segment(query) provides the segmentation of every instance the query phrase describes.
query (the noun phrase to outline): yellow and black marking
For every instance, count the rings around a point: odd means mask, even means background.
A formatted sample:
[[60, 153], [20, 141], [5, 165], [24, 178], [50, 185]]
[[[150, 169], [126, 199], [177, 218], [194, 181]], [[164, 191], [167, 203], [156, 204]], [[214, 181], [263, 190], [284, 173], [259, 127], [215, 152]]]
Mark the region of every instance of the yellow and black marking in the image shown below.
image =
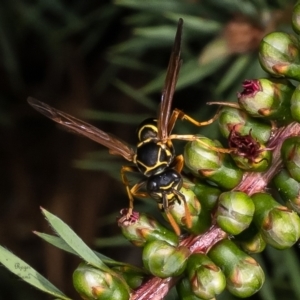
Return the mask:
[[139, 142], [143, 142], [152, 141], [158, 138], [158, 134], [157, 119], [152, 118], [148, 118], [141, 123], [137, 129], [137, 134], [138, 140]]
[[167, 145], [159, 142], [158, 143], [151, 141], [147, 141], [149, 142], [144, 142], [140, 143], [137, 147], [136, 153], [133, 160], [136, 165], [141, 173], [148, 177], [162, 172], [171, 164], [175, 156], [175, 152], [173, 146], [171, 148]]
[[[129, 220], [132, 213], [134, 197], [144, 197], [151, 196], [158, 201], [166, 213], [169, 221], [175, 232], [179, 235], [181, 231], [169, 211], [169, 205], [175, 201], [184, 202], [187, 226], [191, 227], [191, 219], [184, 195], [179, 192], [182, 185], [182, 179], [180, 174], [183, 167], [183, 156], [175, 156], [174, 148], [172, 142], [173, 139], [185, 140], [193, 140], [198, 138], [192, 135], [183, 135], [171, 134], [177, 120], [184, 119], [198, 126], [204, 126], [210, 122], [199, 123], [179, 110], [171, 110], [172, 102], [181, 64], [180, 51], [181, 53], [181, 40], [183, 20], [179, 19], [171, 56], [169, 62], [158, 113], [158, 118], [147, 119], [140, 124], [137, 131], [138, 144], [136, 151], [131, 147], [119, 139], [85, 122], [52, 107], [31, 97], [28, 100], [29, 104], [38, 111], [59, 124], [78, 134], [86, 137], [108, 148], [111, 154], [118, 155], [135, 164], [134, 166], [124, 166], [121, 170], [121, 176], [129, 198], [129, 207], [127, 215]], [[140, 172], [147, 178], [131, 187], [126, 175], [127, 172]], [[146, 186], [146, 193], [141, 190]]]

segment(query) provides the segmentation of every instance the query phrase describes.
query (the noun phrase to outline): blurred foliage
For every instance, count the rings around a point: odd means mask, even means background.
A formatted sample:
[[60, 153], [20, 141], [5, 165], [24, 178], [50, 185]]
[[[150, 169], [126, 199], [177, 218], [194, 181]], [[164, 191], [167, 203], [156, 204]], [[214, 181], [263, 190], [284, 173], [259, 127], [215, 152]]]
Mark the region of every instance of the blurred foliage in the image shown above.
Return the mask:
[[[49, 250], [42, 257], [42, 248], [31, 235], [31, 229], [41, 226], [42, 222], [36, 215], [40, 204], [54, 207], [51, 211], [64, 215], [68, 215], [73, 227], [81, 230], [81, 237], [91, 243], [97, 234], [97, 245], [101, 244], [101, 236], [118, 234], [115, 224], [114, 211], [128, 204], [121, 182], [107, 179], [109, 173], [114, 178], [118, 179], [121, 161], [108, 157], [107, 151], [95, 153], [92, 145], [57, 131], [55, 127], [31, 110], [25, 102], [26, 97], [31, 95], [75, 115], [80, 115], [98, 122], [105, 121], [100, 127], [117, 135], [134, 144], [134, 127], [150, 112], [154, 116], [158, 104], [178, 18], [184, 18], [182, 54], [183, 62], [175, 96], [174, 105], [199, 120], [207, 120], [217, 108], [202, 106], [208, 101], [234, 100], [242, 80], [266, 76], [258, 64], [257, 50], [260, 39], [267, 33], [276, 29], [289, 31], [291, 10], [295, 1], [250, 0], [246, 1], [228, 0], [153, 0], [149, 1], [127, 0], [105, 1], [19, 0], [0, 1], [0, 122], [3, 143], [0, 148], [3, 179], [1, 183], [1, 242], [45, 274], [64, 290], [71, 289], [69, 278], [75, 264]], [[265, 264], [270, 277], [260, 293], [262, 299], [300, 299], [297, 289], [298, 261], [294, 252], [275, 252], [267, 258]], [[76, 160], [75, 165], [81, 168], [106, 171], [102, 177], [95, 172], [75, 171], [69, 166]], [[11, 288], [15, 294], [9, 299], [33, 299], [18, 289]], [[212, 127], [201, 128], [201, 133], [216, 139], [216, 130]], [[182, 122], [177, 130], [184, 132], [200, 132]], [[8, 280], [0, 281], [0, 299], [7, 289]], [[111, 216], [102, 227], [98, 217], [99, 213]], [[143, 209], [156, 211], [155, 205], [148, 206], [145, 200]], [[291, 262], [285, 270], [282, 260]], [[117, 255], [125, 253], [116, 248]], [[225, 295], [221, 299], [234, 299]], [[127, 249], [128, 256], [135, 257]]]

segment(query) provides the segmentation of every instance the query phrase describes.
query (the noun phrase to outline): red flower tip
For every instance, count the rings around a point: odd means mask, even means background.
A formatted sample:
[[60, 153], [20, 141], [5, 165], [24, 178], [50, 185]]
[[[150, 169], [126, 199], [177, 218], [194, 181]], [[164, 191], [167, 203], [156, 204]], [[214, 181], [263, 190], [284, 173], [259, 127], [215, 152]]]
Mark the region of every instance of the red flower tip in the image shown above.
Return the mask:
[[253, 80], [245, 80], [242, 85], [244, 89], [243, 90], [241, 93], [238, 93], [238, 97], [239, 99], [243, 97], [253, 97], [255, 96], [257, 92], [261, 91], [261, 86], [259, 80], [255, 79]]

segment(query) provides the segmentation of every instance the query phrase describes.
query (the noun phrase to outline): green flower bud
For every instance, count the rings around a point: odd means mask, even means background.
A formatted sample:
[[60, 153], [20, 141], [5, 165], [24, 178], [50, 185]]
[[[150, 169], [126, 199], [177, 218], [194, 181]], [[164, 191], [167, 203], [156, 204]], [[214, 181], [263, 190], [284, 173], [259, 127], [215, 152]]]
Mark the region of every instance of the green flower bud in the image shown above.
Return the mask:
[[235, 162], [238, 167], [244, 170], [249, 171], [256, 171], [260, 172], [264, 171], [269, 168], [272, 160], [272, 153], [269, 148], [267, 148], [262, 145], [256, 140], [252, 136], [251, 131], [246, 135], [241, 135], [233, 128], [228, 139], [229, 147], [232, 151], [231, 156]]
[[292, 15], [292, 27], [295, 32], [295, 33], [300, 34], [300, 3], [298, 2], [294, 7]]
[[224, 275], [220, 268], [214, 264], [212, 260], [207, 257], [206, 255], [198, 253], [199, 254], [194, 254], [189, 257], [187, 265], [187, 271], [191, 286], [193, 291], [196, 296], [202, 299], [210, 299], [221, 293], [224, 289], [226, 285], [226, 280]]
[[215, 207], [218, 200], [218, 198], [221, 193], [220, 189], [203, 183], [196, 179], [193, 183], [185, 179], [183, 185], [193, 191], [197, 197], [201, 202], [201, 210], [200, 214], [198, 218], [197, 228], [197, 232], [194, 234], [199, 234], [203, 233], [208, 230], [212, 223], [212, 211]]
[[121, 210], [121, 216], [118, 220], [118, 224], [121, 229], [124, 236], [133, 244], [137, 246], [143, 246], [149, 241], [161, 240], [165, 241], [174, 246], [178, 245], [179, 240], [177, 235], [163, 226], [154, 219], [148, 215], [144, 214], [140, 214], [137, 212], [133, 212], [131, 217], [127, 219], [127, 210]]
[[238, 297], [244, 298], [249, 297], [258, 291], [262, 287], [264, 280], [264, 274], [262, 269], [258, 263], [251, 257], [249, 256], [236, 246], [232, 241], [226, 239], [219, 242], [210, 249], [208, 255], [223, 271], [226, 277], [227, 282], [226, 286], [229, 291], [234, 295]]
[[253, 219], [255, 224], [260, 231], [265, 241], [269, 244], [275, 248], [280, 249], [284, 249], [289, 248], [297, 242], [300, 236], [300, 219], [297, 214], [293, 211], [275, 201], [271, 195], [264, 193], [257, 193], [252, 196], [253, 202], [255, 206], [255, 213]]
[[204, 208], [210, 211], [213, 210], [217, 203], [220, 193], [221, 195], [221, 190], [218, 188], [214, 186], [209, 185], [198, 180], [195, 180], [195, 182], [191, 183], [184, 182], [184, 186], [188, 187], [189, 189], [193, 190], [193, 191], [198, 199], [200, 199], [202, 207], [202, 209]]
[[283, 169], [274, 177], [273, 181], [278, 190], [278, 191], [280, 195], [286, 203], [287, 207], [295, 211], [299, 214], [300, 214], [300, 183], [291, 177], [289, 173], [284, 169]]
[[129, 289], [124, 280], [118, 277], [95, 268], [85, 263], [81, 263], [78, 267], [73, 274], [73, 283], [74, 287], [83, 299], [92, 300], [99, 299], [103, 300], [107, 299], [108, 300], [112, 299], [121, 300], [128, 300], [130, 297], [130, 293]]
[[148, 243], [144, 246], [142, 257], [144, 266], [149, 272], [155, 276], [162, 278], [166, 278], [172, 276], [177, 276], [181, 274], [185, 269], [186, 265], [190, 252], [187, 248], [183, 246], [175, 247], [171, 245], [164, 241], [153, 241]]
[[169, 207], [169, 211], [171, 215], [172, 215], [176, 222], [178, 224], [187, 231], [195, 234], [199, 233], [199, 229], [201, 233], [201, 230], [202, 226], [201, 221], [199, 217], [201, 210], [201, 205], [199, 201], [193, 191], [184, 187], [183, 186], [180, 190], [180, 194], [181, 192], [185, 198], [191, 217], [191, 221], [192, 225], [189, 229], [186, 225], [186, 212], [183, 203], [176, 201], [171, 205]]
[[298, 85], [295, 90], [291, 98], [291, 103], [290, 108], [291, 114], [294, 120], [297, 120], [295, 121], [300, 122], [300, 85]]
[[254, 139], [256, 139], [260, 143], [264, 144], [268, 142], [271, 136], [272, 128], [270, 124], [265, 123], [261, 122], [257, 119], [251, 117], [246, 113], [243, 110], [231, 107], [223, 106], [219, 113], [218, 121], [220, 130], [222, 134], [225, 138], [229, 137], [232, 130], [234, 130], [242, 135], [246, 135], [250, 132]]
[[300, 182], [300, 137], [290, 137], [292, 138], [288, 138], [283, 142], [281, 150], [281, 155], [285, 166], [292, 178], [293, 178], [299, 182]]
[[119, 275], [123, 277], [126, 282], [131, 289], [135, 289], [139, 287], [143, 282], [144, 281], [146, 276], [147, 276], [145, 272], [143, 272], [139, 269], [135, 267], [131, 267], [126, 265], [120, 265], [122, 266], [118, 266], [112, 267], [112, 270], [119, 274]]
[[[192, 290], [190, 282], [188, 278], [184, 277], [176, 286], [177, 292], [181, 300], [205, 300], [202, 298], [200, 298], [195, 295]], [[213, 298], [209, 300], [216, 300], [216, 298]]]
[[217, 223], [221, 229], [230, 234], [236, 235], [240, 233], [248, 227], [252, 220], [255, 208], [252, 199], [245, 193], [237, 191], [228, 191], [230, 192], [225, 192], [220, 195], [219, 200], [218, 207], [215, 215]]
[[[185, 147], [184, 152], [184, 156], [185, 164], [196, 177], [201, 177], [213, 182], [219, 186], [225, 189], [231, 189], [235, 187], [241, 180], [243, 175], [242, 171], [238, 168], [232, 163], [228, 154], [221, 153], [222, 146], [219, 142], [210, 140], [210, 139], [203, 137], [199, 137], [199, 139], [194, 141], [188, 142]], [[215, 151], [211, 148], [216, 148], [216, 147], [220, 148], [220, 152]]]
[[294, 79], [299, 81], [300, 79], [299, 47], [298, 42], [296, 37], [290, 34], [285, 33], [281, 32], [272, 32], [264, 37], [260, 44], [259, 55], [259, 60], [262, 67], [265, 71], [276, 77], [286, 77]]
[[240, 247], [246, 252], [250, 254], [259, 253], [260, 253], [265, 249], [266, 245], [266, 243], [263, 238], [261, 233], [258, 230], [252, 222], [249, 227], [240, 234], [235, 237], [235, 240]]
[[290, 109], [290, 100], [293, 93], [295, 89], [293, 85], [287, 80], [283, 79], [257, 79], [253, 80], [244, 80], [243, 85], [244, 90], [238, 94], [238, 100], [240, 107], [244, 109], [247, 113], [253, 117], [260, 117], [271, 120], [281, 121], [286, 123], [292, 120]]

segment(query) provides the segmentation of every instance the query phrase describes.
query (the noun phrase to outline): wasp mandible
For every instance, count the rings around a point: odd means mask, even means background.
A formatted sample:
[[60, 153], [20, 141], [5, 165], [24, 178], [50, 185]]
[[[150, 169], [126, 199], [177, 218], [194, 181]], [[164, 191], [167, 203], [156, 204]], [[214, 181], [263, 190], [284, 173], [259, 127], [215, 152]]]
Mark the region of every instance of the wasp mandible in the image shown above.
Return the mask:
[[[123, 166], [121, 169], [121, 177], [129, 198], [129, 206], [127, 217], [131, 216], [133, 208], [134, 197], [146, 197], [150, 196], [156, 200], [165, 213], [176, 234], [180, 235], [180, 229], [169, 211], [169, 206], [175, 201], [183, 202], [185, 207], [186, 223], [187, 227], [191, 227], [191, 216], [184, 195], [180, 192], [183, 182], [181, 172], [184, 164], [182, 155], [175, 155], [172, 139], [187, 140], [195, 140], [197, 137], [193, 135], [181, 135], [171, 134], [177, 119], [185, 119], [198, 126], [208, 125], [209, 122], [198, 122], [176, 108], [171, 113], [171, 107], [175, 89], [181, 64], [181, 59], [180, 57], [183, 20], [179, 19], [171, 56], [169, 62], [157, 118], [146, 119], [138, 126], [137, 133], [138, 142], [135, 150], [124, 142], [105, 132], [85, 122], [52, 107], [31, 97], [28, 98], [29, 104], [38, 111], [54, 121], [76, 133], [89, 138], [102, 145], [108, 148], [110, 153], [114, 155], [120, 155], [135, 165], [129, 166]], [[129, 172], [140, 172], [147, 178], [131, 187], [130, 186], [126, 174]], [[146, 187], [146, 192], [140, 190]]]

